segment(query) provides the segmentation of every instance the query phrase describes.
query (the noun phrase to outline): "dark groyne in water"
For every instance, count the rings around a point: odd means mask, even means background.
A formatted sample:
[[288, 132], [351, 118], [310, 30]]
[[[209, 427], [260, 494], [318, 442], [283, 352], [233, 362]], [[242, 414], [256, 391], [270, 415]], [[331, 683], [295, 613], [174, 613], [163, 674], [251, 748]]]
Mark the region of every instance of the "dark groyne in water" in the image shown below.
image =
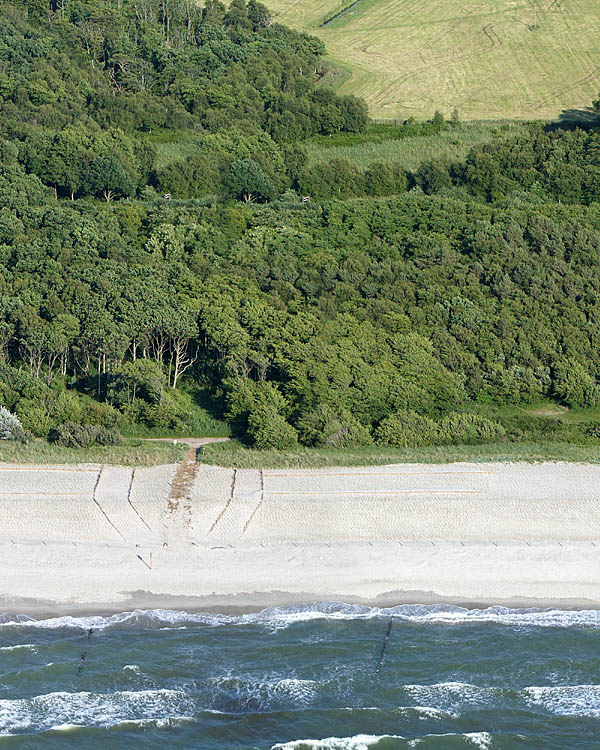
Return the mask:
[[359, 4], [360, 0], [354, 0], [354, 1], [332, 16], [327, 18], [320, 24], [320, 28], [326, 27], [328, 25], [346, 13], [354, 7]]

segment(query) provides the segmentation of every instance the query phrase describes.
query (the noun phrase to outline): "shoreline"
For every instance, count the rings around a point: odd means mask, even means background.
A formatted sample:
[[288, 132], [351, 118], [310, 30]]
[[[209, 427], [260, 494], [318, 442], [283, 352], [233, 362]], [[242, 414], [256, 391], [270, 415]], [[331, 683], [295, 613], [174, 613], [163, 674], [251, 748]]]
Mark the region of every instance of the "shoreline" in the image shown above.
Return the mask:
[[221, 615], [235, 617], [263, 612], [273, 608], [295, 609], [308, 612], [314, 605], [337, 603], [387, 611], [397, 607], [412, 606], [432, 607], [441, 606], [454, 607], [470, 611], [483, 611], [498, 607], [513, 611], [560, 611], [565, 612], [600, 611], [600, 601], [573, 598], [543, 600], [536, 598], [525, 598], [495, 601], [466, 600], [461, 597], [441, 597], [426, 591], [409, 591], [387, 592], [374, 599], [365, 599], [351, 596], [322, 599], [315, 595], [300, 596], [281, 591], [263, 593], [256, 599], [252, 594], [241, 594], [230, 597], [177, 597], [139, 592], [133, 592], [128, 606], [117, 603], [71, 605], [24, 599], [0, 600], [0, 619], [25, 616], [37, 621], [66, 617], [80, 618], [95, 617], [107, 617], [139, 611], [149, 612], [158, 610], [168, 612], [182, 612], [192, 615]]
[[[421, 543], [403, 544], [384, 542], [377, 544], [314, 545], [296, 546], [293, 554], [287, 545], [188, 551], [183, 556], [159, 549], [154, 550], [152, 570], [145, 568], [137, 558], [138, 550], [109, 549], [102, 556], [102, 564], [87, 566], [79, 549], [55, 551], [56, 565], [40, 566], [35, 545], [12, 551], [11, 571], [4, 567], [16, 585], [10, 586], [10, 596], [3, 580], [0, 613], [38, 617], [109, 615], [139, 609], [159, 609], [239, 615], [274, 607], [308, 607], [317, 602], [337, 602], [383, 608], [407, 604], [431, 605], [442, 604], [478, 609], [499, 606], [511, 608], [600, 609], [600, 564], [598, 548], [586, 543], [572, 545], [538, 544], [529, 547], [519, 544], [473, 544], [439, 543], [435, 547]], [[65, 583], [65, 571], [76, 570], [77, 580]], [[31, 597], [21, 597], [24, 582]], [[0, 554], [6, 561], [6, 548], [0, 548]], [[90, 549], [83, 549], [85, 559]]]
[[600, 609], [600, 467], [595, 465], [545, 464], [409, 464], [322, 470], [235, 470], [185, 464], [150, 468], [96, 467], [4, 467], [0, 508], [0, 613], [40, 617], [106, 615], [138, 609], [161, 609], [230, 614], [255, 612], [269, 607], [306, 605], [335, 601], [383, 608], [406, 604], [443, 604], [482, 609], [492, 606], [518, 608]]

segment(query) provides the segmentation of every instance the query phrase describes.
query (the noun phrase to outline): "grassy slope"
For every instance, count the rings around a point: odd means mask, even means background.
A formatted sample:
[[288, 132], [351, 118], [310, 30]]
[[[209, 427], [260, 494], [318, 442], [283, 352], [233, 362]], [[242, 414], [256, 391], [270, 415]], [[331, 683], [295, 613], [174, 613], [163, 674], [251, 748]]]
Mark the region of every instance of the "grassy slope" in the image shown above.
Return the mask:
[[277, 21], [318, 35], [325, 43], [331, 60], [354, 74], [340, 88], [341, 92], [358, 94], [367, 100], [372, 116], [388, 118], [429, 118], [437, 108], [449, 115], [455, 106], [463, 119], [544, 119], [556, 117], [563, 110], [575, 109], [588, 104], [596, 96], [600, 83], [597, 31], [600, 13], [597, 0], [570, 0], [538, 2], [537, 29], [532, 29], [532, 3], [528, 0], [488, 0], [485, 4], [455, 0], [364, 0], [325, 28], [319, 28], [320, 21], [348, 3], [323, 3], [318, 0], [265, 0]]
[[363, 168], [376, 161], [394, 161], [406, 169], [415, 169], [424, 161], [430, 159], [444, 159], [450, 161], [460, 161], [464, 159], [471, 147], [517, 134], [523, 126], [519, 122], [477, 122], [461, 123], [457, 127], [427, 136], [416, 136], [379, 142], [352, 144], [350, 138], [348, 145], [329, 146], [325, 137], [304, 142], [307, 149], [310, 163], [327, 162], [334, 158], [348, 159]]
[[181, 460], [187, 449], [185, 445], [173, 445], [169, 443], [154, 443], [137, 440], [128, 441], [127, 445], [110, 447], [95, 446], [85, 449], [66, 448], [40, 440], [35, 440], [26, 445], [7, 442], [0, 443], [0, 463], [39, 464], [77, 464], [84, 463], [149, 466], [174, 463]]
[[436, 446], [414, 449], [401, 449], [374, 447], [347, 449], [298, 449], [291, 451], [266, 450], [262, 451], [250, 450], [235, 441], [204, 446], [199, 456], [201, 462], [214, 465], [242, 468], [315, 468], [325, 467], [382, 465], [396, 463], [444, 463], [466, 461], [474, 462], [513, 461], [537, 462], [542, 461], [560, 461], [600, 463], [600, 448], [591, 446], [579, 446], [566, 443], [502, 443], [474, 446]]

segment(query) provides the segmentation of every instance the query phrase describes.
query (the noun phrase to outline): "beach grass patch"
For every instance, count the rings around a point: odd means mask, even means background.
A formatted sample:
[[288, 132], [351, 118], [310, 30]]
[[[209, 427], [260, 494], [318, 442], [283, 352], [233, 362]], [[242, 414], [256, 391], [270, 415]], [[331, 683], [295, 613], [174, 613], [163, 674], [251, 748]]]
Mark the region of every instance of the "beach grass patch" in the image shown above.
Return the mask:
[[397, 448], [372, 446], [338, 449], [316, 448], [299, 448], [292, 450], [258, 450], [247, 448], [237, 441], [233, 440], [228, 442], [205, 445], [198, 454], [198, 460], [203, 463], [234, 468], [297, 469], [345, 466], [370, 466], [400, 463], [437, 463], [442, 464], [456, 462], [507, 462], [518, 461], [529, 462], [560, 461], [590, 463], [600, 463], [600, 447], [596, 445], [577, 445], [565, 442], [532, 443], [518, 443], [502, 442], [479, 445], [431, 446], [416, 448]]
[[150, 466], [176, 463], [182, 459], [187, 450], [187, 445], [131, 439], [126, 441], [124, 445], [114, 445], [106, 446], [94, 445], [84, 448], [73, 448], [41, 440], [33, 440], [28, 443], [8, 443], [4, 441], [0, 444], [0, 463], [23, 464], [80, 464], [85, 463], [136, 466]]

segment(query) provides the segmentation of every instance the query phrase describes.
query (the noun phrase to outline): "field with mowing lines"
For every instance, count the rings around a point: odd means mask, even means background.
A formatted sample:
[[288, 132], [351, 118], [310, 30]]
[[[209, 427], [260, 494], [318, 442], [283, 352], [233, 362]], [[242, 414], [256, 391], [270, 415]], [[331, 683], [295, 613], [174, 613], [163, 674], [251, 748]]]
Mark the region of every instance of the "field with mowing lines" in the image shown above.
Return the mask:
[[564, 110], [579, 109], [589, 105], [600, 89], [600, 5], [597, 0], [537, 0], [537, 28], [533, 28], [533, 0], [363, 0], [321, 29], [320, 22], [348, 4], [313, 0], [265, 0], [277, 21], [319, 36], [326, 45], [330, 60], [353, 74], [340, 85], [339, 91], [365, 97], [373, 117], [394, 119], [412, 117], [428, 119], [437, 108], [448, 117], [456, 106], [462, 119], [544, 119], [557, 117]]

